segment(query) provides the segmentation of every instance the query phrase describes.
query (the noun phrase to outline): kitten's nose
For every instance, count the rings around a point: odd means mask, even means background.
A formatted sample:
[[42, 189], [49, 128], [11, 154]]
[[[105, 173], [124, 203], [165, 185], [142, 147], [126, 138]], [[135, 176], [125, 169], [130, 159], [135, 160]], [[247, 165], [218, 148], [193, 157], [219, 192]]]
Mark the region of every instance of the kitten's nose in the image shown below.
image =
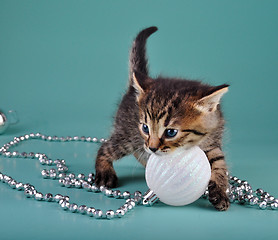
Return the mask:
[[155, 153], [158, 149], [159, 148], [155, 148], [149, 147], [150, 150]]

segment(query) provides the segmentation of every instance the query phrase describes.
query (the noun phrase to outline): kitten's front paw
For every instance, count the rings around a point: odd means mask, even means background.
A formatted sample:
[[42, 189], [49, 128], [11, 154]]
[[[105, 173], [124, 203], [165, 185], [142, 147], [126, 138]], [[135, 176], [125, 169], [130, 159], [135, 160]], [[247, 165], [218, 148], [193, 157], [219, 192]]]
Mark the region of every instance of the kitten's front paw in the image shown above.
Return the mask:
[[225, 211], [229, 208], [230, 204], [229, 200], [225, 191], [220, 188], [214, 181], [210, 181], [209, 184], [208, 188], [209, 192], [209, 200], [216, 209], [220, 211]]
[[114, 170], [115, 169], [108, 169], [104, 170], [96, 170], [95, 184], [99, 187], [102, 186], [106, 186], [108, 188], [112, 188], [116, 187], [118, 183], [118, 179], [116, 174]]

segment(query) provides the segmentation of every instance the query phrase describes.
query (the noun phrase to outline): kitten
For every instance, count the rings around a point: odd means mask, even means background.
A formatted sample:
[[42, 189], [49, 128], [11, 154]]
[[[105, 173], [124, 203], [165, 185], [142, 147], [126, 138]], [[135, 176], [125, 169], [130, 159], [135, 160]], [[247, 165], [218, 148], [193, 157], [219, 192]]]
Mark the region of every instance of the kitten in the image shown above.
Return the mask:
[[132, 153], [141, 164], [145, 166], [150, 155], [153, 153], [161, 155], [166, 154], [180, 147], [186, 148], [197, 145], [204, 151], [207, 156], [211, 166], [211, 178], [209, 184], [209, 200], [218, 211], [227, 210], [229, 206], [229, 201], [226, 192], [228, 185], [227, 169], [225, 164], [224, 155], [221, 149], [224, 121], [220, 107], [220, 100], [224, 93], [228, 92], [228, 85], [212, 86], [207, 85], [200, 82], [174, 78], [166, 78], [162, 77], [154, 78], [149, 77], [148, 72], [147, 61], [145, 49], [147, 38], [158, 29], [154, 26], [140, 31], [133, 43], [130, 54], [129, 87], [120, 104], [115, 118], [114, 129], [112, 134], [108, 141], [103, 143], [98, 152], [95, 165], [96, 171], [96, 184], [99, 186], [104, 185], [110, 188], [116, 187], [117, 183], [117, 178], [112, 162]]

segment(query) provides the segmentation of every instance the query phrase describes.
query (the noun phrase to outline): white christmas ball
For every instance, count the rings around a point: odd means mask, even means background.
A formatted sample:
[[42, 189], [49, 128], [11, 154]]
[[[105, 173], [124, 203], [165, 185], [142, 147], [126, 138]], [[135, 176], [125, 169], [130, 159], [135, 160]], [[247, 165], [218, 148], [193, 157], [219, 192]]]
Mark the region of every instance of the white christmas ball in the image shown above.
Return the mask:
[[189, 204], [200, 198], [205, 191], [211, 176], [211, 170], [209, 162], [204, 152], [199, 147], [195, 146], [188, 149], [178, 149], [171, 153], [163, 155], [152, 154], [147, 163], [145, 175], [146, 181], [149, 188], [154, 191], [154, 192], [159, 199], [166, 204], [174, 206], [181, 206]]

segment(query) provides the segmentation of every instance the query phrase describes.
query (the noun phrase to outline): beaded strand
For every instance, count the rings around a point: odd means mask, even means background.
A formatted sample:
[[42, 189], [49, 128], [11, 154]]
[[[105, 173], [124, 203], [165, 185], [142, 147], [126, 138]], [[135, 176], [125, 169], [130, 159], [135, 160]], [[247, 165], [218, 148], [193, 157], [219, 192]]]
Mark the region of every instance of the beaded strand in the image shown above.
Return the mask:
[[[40, 133], [31, 133], [23, 136], [16, 137], [11, 141], [3, 145], [0, 149], [0, 155], [5, 157], [22, 158], [30, 158], [37, 159], [40, 163], [40, 164], [52, 167], [51, 169], [43, 169], [41, 172], [42, 177], [46, 179], [54, 179], [58, 180], [61, 186], [69, 188], [81, 188], [87, 191], [96, 193], [99, 192], [103, 193], [107, 197], [119, 199], [125, 199], [125, 203], [115, 211], [111, 210], [104, 212], [102, 210], [84, 205], [79, 206], [74, 203], [70, 203], [70, 197], [59, 194], [54, 195], [50, 193], [43, 194], [43, 193], [37, 191], [33, 185], [26, 183], [18, 182], [10, 176], [0, 173], [0, 182], [7, 183], [10, 187], [19, 191], [24, 191], [25, 196], [38, 201], [57, 202], [63, 210], [68, 210], [74, 213], [78, 213], [99, 219], [111, 219], [115, 217], [121, 218], [129, 211], [139, 204], [149, 206], [149, 200], [146, 194], [143, 197], [141, 191], [136, 191], [132, 194], [127, 191], [113, 190], [102, 186], [98, 188], [94, 183], [94, 175], [92, 172], [87, 176], [81, 173], [76, 176], [74, 173], [68, 173], [68, 167], [66, 164], [65, 160], [56, 159], [56, 160], [49, 159], [45, 153], [24, 152], [10, 151], [10, 149], [16, 146], [21, 142], [33, 139], [48, 141], [63, 142], [81, 141], [85, 142], [102, 143], [108, 140], [95, 138], [82, 136], [83, 137], [67, 137], [48, 136]], [[278, 199], [261, 189], [254, 191], [247, 181], [241, 180], [234, 176], [229, 176], [229, 181], [230, 185], [227, 191], [230, 202], [236, 202], [240, 204], [245, 204], [258, 207], [261, 209], [269, 209], [278, 210]], [[202, 197], [207, 199], [209, 193], [207, 189]]]

